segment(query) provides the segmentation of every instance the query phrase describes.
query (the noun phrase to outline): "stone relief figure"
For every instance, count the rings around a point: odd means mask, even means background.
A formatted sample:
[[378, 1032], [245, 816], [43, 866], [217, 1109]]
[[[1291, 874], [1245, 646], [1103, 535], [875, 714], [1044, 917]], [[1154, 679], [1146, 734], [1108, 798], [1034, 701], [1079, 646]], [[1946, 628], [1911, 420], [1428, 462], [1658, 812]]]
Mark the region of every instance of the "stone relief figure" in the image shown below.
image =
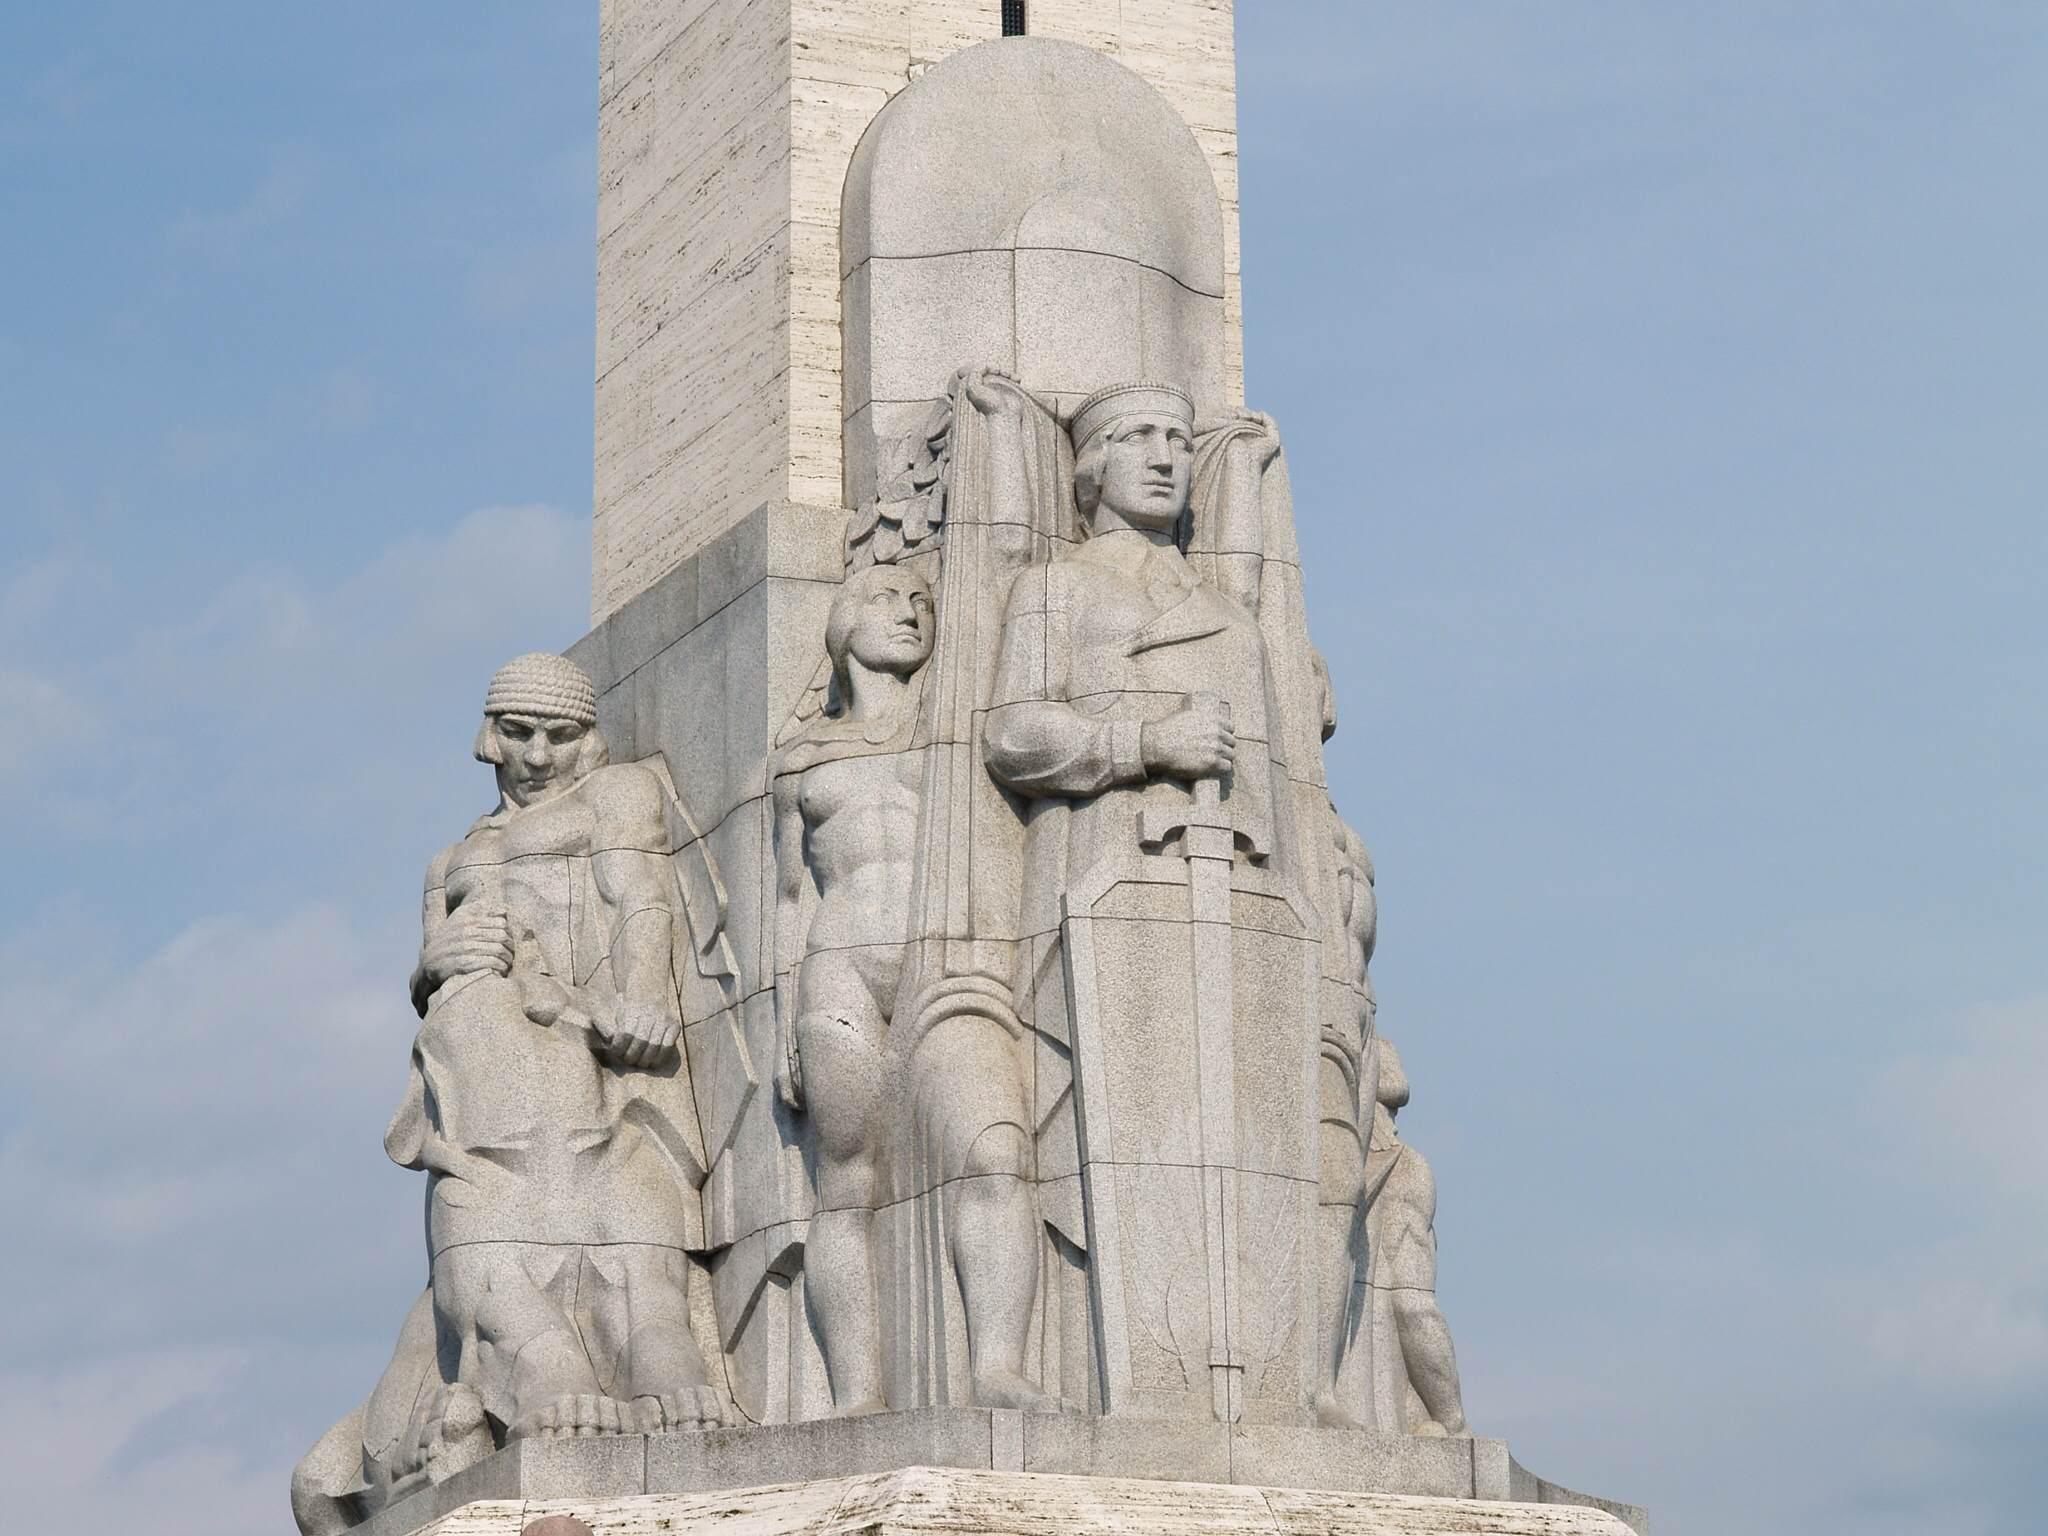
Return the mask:
[[1375, 1000], [1368, 971], [1377, 937], [1377, 907], [1372, 864], [1360, 836], [1338, 817], [1333, 806], [1329, 815], [1336, 855], [1338, 896], [1350, 983], [1344, 993], [1348, 1006], [1324, 1015], [1319, 1069], [1320, 1155], [1318, 1258], [1319, 1315], [1325, 1332], [1315, 1404], [1319, 1423], [1347, 1427], [1360, 1427], [1366, 1419], [1346, 1401], [1339, 1384], [1347, 1356], [1362, 1338], [1370, 1349], [1370, 1329], [1361, 1328], [1353, 1303], [1365, 1240], [1368, 1152], [1362, 1105], [1374, 1099], [1378, 1058], [1374, 1048]]
[[835, 1411], [854, 1414], [882, 1408], [877, 1310], [870, 1230], [876, 1192], [887, 1033], [904, 961], [921, 766], [911, 745], [916, 719], [916, 681], [933, 651], [934, 613], [930, 587], [919, 574], [893, 565], [877, 565], [849, 577], [829, 611], [825, 640], [837, 706], [816, 720], [780, 756], [773, 775], [778, 892], [778, 1026], [784, 1047], [776, 1084], [787, 1105], [807, 1115], [812, 1133], [818, 1203], [806, 1240], [805, 1301], [825, 1358]]
[[1436, 1299], [1435, 1179], [1425, 1158], [1399, 1138], [1395, 1116], [1409, 1100], [1409, 1085], [1394, 1045], [1382, 1036], [1374, 1041], [1379, 1063], [1377, 1102], [1371, 1142], [1371, 1194], [1367, 1217], [1375, 1333], [1375, 1392], [1382, 1426], [1427, 1436], [1469, 1436], [1451, 1332]]
[[430, 1280], [377, 1394], [308, 1457], [293, 1490], [304, 1530], [331, 1530], [352, 1496], [356, 1515], [470, 1464], [509, 1438], [680, 1430], [725, 1422], [728, 1399], [710, 1380], [691, 1323], [689, 1258], [696, 1186], [704, 1177], [681, 1035], [675, 965], [685, 947], [664, 777], [646, 765], [609, 763], [589, 678], [563, 657], [536, 653], [512, 660], [491, 679], [474, 753], [495, 771], [500, 804], [429, 865], [412, 999], [422, 1018], [407, 1093], [385, 1140], [400, 1165], [426, 1171]]
[[[927, 762], [920, 707], [925, 667], [935, 647], [934, 597], [927, 579], [906, 564], [866, 564], [849, 575], [826, 620], [831, 703], [787, 744], [775, 767], [778, 1013], [784, 1046], [779, 1091], [810, 1123], [818, 1205], [809, 1225], [804, 1264], [806, 1307], [824, 1355], [835, 1414], [863, 1413], [886, 1406], [872, 1222], [892, 1159], [914, 1161], [928, 1148], [944, 1166], [944, 1220], [965, 1309], [974, 1401], [991, 1406], [1045, 1406], [1045, 1398], [1021, 1371], [1033, 1293], [1038, 1239], [1024, 1162], [1022, 1112], [988, 1104], [1016, 1074], [1006, 1043], [991, 1062], [971, 1031], [933, 1027], [949, 1009], [904, 993]], [[892, 1039], [892, 1019], [907, 1027]]]
[[[1095, 1303], [1129, 1322], [1111, 1331], [1102, 1370], [1107, 1410], [1291, 1417], [1307, 1405], [1316, 1372], [1313, 1177], [1317, 918], [1300, 885], [1282, 715], [1259, 615], [1205, 580], [1185, 554], [1196, 468], [1194, 410], [1187, 393], [1169, 384], [1126, 384], [1096, 392], [1071, 417], [1073, 498], [1082, 540], [1016, 576], [1005, 609], [984, 744], [988, 771], [1028, 806], [1022, 927], [1056, 942], [1074, 1017], [1049, 1024], [1059, 1009], [1040, 989], [1039, 1028], [1070, 1029]], [[1230, 573], [1240, 591], [1255, 591], [1256, 565]]]

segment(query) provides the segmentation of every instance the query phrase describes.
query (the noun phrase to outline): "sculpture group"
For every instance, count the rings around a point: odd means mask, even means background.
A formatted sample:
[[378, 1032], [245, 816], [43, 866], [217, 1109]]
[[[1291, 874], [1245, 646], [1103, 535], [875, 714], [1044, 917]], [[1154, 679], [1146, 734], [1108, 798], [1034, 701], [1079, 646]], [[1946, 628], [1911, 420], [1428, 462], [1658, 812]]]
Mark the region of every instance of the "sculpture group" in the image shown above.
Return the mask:
[[[1434, 1302], [1434, 1181], [1393, 1128], [1408, 1085], [1374, 1021], [1374, 873], [1361, 841], [1289, 753], [1316, 752], [1334, 724], [1327, 677], [1307, 642], [1294, 567], [1266, 542], [1287, 523], [1272, 423], [1251, 415], [1201, 430], [1187, 394], [1169, 383], [1108, 386], [1065, 417], [1002, 373], [972, 366], [951, 390], [944, 509], [925, 536], [878, 552], [858, 519], [825, 632], [820, 686], [798, 704], [773, 763], [778, 1092], [815, 1182], [802, 1259], [805, 1308], [840, 1415], [950, 1401], [1057, 1412], [1336, 1424], [1464, 1434], [1451, 1342]], [[421, 1017], [408, 1090], [385, 1142], [395, 1161], [426, 1171], [430, 1280], [377, 1392], [310, 1455], [294, 1489], [302, 1527], [326, 1532], [523, 1436], [673, 1432], [741, 1421], [691, 1295], [705, 1257], [695, 1200], [706, 1171], [685, 1042], [685, 979], [720, 939], [716, 907], [690, 901], [688, 792], [661, 762], [610, 763], [591, 681], [561, 656], [524, 655], [491, 679], [475, 753], [497, 777], [498, 805], [429, 865], [413, 1001]]]
[[[888, 176], [957, 184], [940, 153], [1004, 154], [1019, 212], [899, 188], [902, 208], [990, 218], [997, 233], [916, 232], [933, 249], [1010, 247], [1044, 249], [1173, 282], [1179, 325], [1136, 327], [1186, 368], [1148, 381], [1080, 363], [1085, 389], [1048, 389], [971, 357], [945, 382], [850, 516], [811, 687], [779, 699], [750, 770], [773, 818], [757, 844], [765, 899], [733, 904], [693, 805], [715, 797], [658, 750], [611, 762], [594, 681], [563, 656], [522, 655], [490, 679], [474, 753], [496, 776], [497, 804], [429, 866], [412, 1000], [421, 1023], [387, 1151], [427, 1177], [428, 1281], [372, 1394], [308, 1453], [292, 1486], [301, 1531], [326, 1536], [523, 1438], [695, 1432], [773, 1420], [961, 1405], [1108, 1418], [1466, 1434], [1450, 1335], [1435, 1301], [1434, 1180], [1394, 1128], [1408, 1085], [1377, 1025], [1369, 972], [1378, 928], [1372, 862], [1329, 798], [1321, 752], [1336, 723], [1328, 672], [1310, 642], [1285, 457], [1270, 417], [1216, 406], [1223, 238], [1201, 153], [1169, 107], [1099, 54], [1072, 45], [998, 44], [966, 51], [896, 98], [855, 152], [842, 247], [894, 238]], [[964, 129], [995, 87], [1107, 110], [1162, 159], [1151, 166], [1090, 131], [1061, 146]], [[717, 677], [661, 704], [685, 731], [729, 708]], [[736, 1348], [779, 1305], [792, 1340]], [[821, 1388], [791, 1391], [792, 1361], [823, 1369]], [[1193, 196], [1148, 214], [1127, 202]]]

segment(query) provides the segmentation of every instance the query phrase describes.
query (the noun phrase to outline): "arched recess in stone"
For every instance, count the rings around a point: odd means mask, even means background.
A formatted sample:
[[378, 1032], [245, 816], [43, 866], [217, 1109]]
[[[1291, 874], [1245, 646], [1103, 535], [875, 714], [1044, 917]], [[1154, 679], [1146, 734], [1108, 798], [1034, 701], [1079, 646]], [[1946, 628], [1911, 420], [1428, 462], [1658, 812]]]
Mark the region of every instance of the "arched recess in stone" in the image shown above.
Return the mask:
[[1212, 172], [1196, 139], [1168, 101], [1140, 77], [1093, 48], [1026, 36], [983, 43], [945, 59], [890, 101], [870, 125], [853, 155], [840, 209], [845, 496], [856, 507], [873, 498], [876, 448], [915, 426], [959, 365], [977, 360], [1002, 368], [1067, 407], [1105, 383], [1160, 378], [1189, 388], [1204, 419], [1238, 407], [1227, 371], [1224, 224]]

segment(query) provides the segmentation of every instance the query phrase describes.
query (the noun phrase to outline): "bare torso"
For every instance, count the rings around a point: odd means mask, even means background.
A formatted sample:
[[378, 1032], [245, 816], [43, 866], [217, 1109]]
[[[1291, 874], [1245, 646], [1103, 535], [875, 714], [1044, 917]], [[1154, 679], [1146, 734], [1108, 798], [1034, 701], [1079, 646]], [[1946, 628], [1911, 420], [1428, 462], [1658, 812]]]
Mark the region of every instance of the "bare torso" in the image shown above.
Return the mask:
[[797, 794], [804, 823], [807, 860], [821, 900], [805, 940], [807, 953], [881, 944], [899, 951], [907, 938], [914, 849], [922, 773], [920, 755], [911, 751], [824, 761], [804, 771]]

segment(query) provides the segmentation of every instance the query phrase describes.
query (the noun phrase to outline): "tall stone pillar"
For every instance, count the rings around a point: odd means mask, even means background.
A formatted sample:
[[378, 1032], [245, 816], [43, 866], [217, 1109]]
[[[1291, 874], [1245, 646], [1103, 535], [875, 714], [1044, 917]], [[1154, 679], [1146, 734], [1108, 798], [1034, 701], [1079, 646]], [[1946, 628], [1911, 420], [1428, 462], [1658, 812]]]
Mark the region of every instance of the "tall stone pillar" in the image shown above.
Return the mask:
[[[601, 620], [766, 502], [854, 506], [873, 492], [864, 453], [842, 460], [842, 424], [869, 401], [849, 400], [842, 378], [840, 203], [854, 149], [881, 106], [937, 60], [1002, 33], [1002, 0], [602, 0], [592, 621]], [[1224, 217], [1226, 314], [1219, 369], [1241, 398], [1233, 0], [1029, 0], [1028, 34], [1083, 43], [1122, 63], [1157, 88], [1193, 131], [1207, 158]]]

